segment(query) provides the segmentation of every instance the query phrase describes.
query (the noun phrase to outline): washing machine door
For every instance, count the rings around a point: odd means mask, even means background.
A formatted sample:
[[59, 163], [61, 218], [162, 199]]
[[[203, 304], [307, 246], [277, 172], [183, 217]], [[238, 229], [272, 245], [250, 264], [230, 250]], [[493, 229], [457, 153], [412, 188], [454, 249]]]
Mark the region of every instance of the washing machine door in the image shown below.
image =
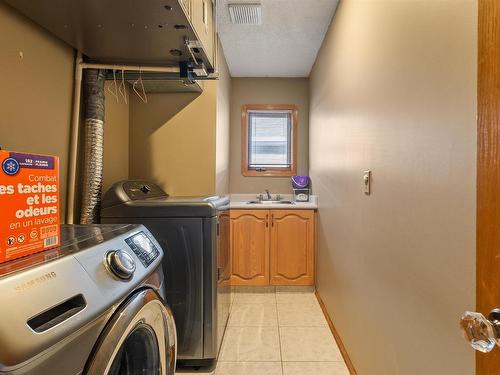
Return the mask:
[[176, 360], [176, 331], [172, 313], [168, 307], [164, 305], [157, 293], [151, 289], [147, 289], [134, 293], [113, 316], [101, 335], [87, 364], [85, 373], [89, 375], [134, 375], [138, 374], [149, 375], [174, 375]]

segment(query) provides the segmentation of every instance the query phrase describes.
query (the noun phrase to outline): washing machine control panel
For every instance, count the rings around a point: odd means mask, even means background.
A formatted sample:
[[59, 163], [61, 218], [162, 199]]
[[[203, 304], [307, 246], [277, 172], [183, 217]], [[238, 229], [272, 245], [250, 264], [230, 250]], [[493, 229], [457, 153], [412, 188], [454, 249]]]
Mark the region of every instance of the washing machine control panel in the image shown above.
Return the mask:
[[159, 250], [145, 233], [142, 231], [130, 237], [125, 239], [127, 244], [137, 256], [140, 260], [144, 267], [148, 267], [153, 261], [161, 255]]

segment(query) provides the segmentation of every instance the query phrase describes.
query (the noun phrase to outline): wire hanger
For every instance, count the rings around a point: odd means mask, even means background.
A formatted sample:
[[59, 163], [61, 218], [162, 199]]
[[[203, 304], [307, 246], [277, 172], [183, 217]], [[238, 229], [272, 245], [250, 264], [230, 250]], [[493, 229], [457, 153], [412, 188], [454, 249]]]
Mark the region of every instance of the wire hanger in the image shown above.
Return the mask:
[[[142, 70], [140, 66], [139, 68], [139, 77], [133, 84], [133, 89], [134, 91], [144, 103], [147, 103], [148, 101], [143, 82], [142, 77]], [[139, 86], [140, 91], [142, 91], [142, 93], [141, 93], [137, 90], [137, 86]]]
[[124, 74], [124, 67], [122, 67], [121, 74], [121, 81], [118, 90], [122, 97], [123, 97], [125, 104], [128, 104], [127, 96], [127, 92], [125, 83]]
[[[107, 88], [109, 93], [116, 99], [117, 103], [119, 103], [118, 88], [117, 82], [116, 79], [116, 74], [114, 68], [113, 70], [113, 81]], [[114, 86], [114, 90], [113, 88]]]

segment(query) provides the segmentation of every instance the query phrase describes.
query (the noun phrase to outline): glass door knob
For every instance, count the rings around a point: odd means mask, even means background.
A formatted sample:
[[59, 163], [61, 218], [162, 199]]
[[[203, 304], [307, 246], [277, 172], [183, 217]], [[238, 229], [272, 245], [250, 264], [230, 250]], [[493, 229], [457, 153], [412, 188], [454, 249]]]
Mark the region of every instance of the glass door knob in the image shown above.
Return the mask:
[[460, 322], [461, 329], [464, 337], [474, 349], [484, 353], [490, 352], [494, 349], [495, 345], [500, 344], [499, 337], [500, 339], [500, 310], [496, 309], [492, 310], [488, 318], [481, 314], [482, 313], [466, 311], [463, 315]]

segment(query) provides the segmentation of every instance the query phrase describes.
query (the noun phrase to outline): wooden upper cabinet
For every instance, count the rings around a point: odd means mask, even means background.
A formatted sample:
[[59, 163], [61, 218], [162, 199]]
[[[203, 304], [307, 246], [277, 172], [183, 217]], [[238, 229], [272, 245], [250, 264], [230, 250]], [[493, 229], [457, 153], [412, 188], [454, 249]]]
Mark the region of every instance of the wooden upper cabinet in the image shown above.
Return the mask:
[[271, 240], [270, 285], [314, 285], [315, 225], [315, 212], [312, 210], [271, 210]]
[[269, 211], [265, 210], [231, 210], [230, 216], [231, 220], [231, 228], [230, 232], [231, 246], [231, 285], [269, 285], [269, 215]]
[[191, 6], [191, 19], [196, 33], [207, 55], [211, 60], [214, 64], [214, 38], [215, 40], [214, 31], [214, 12], [212, 0], [191, 0], [190, 4]]

